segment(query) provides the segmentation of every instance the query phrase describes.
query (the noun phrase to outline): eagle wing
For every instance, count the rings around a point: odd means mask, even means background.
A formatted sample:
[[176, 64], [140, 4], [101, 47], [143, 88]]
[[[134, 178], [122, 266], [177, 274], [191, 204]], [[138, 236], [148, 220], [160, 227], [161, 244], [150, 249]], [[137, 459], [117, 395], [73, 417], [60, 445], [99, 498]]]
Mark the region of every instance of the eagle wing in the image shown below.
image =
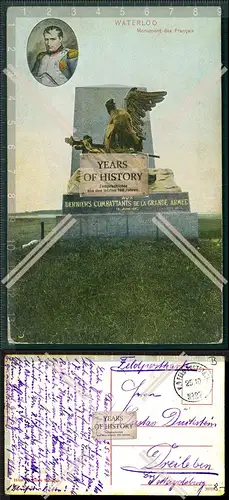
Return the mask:
[[143, 118], [145, 118], [147, 111], [151, 111], [153, 107], [157, 104], [163, 101], [167, 93], [166, 91], [149, 92], [145, 91], [138, 90], [137, 88], [131, 88], [125, 98], [125, 107], [131, 117], [133, 127], [138, 136], [142, 137], [143, 133], [143, 127], [144, 123]]

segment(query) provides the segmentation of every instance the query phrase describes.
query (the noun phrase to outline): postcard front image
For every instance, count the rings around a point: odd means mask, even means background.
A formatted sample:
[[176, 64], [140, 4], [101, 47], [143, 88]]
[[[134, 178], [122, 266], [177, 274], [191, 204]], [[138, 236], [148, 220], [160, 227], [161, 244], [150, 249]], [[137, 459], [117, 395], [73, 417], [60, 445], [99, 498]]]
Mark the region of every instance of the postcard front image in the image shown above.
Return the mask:
[[18, 7], [10, 7], [7, 12], [8, 45], [16, 49], [7, 51], [8, 195], [8, 273], [3, 280], [8, 292], [8, 341], [12, 343], [80, 344], [194, 344], [222, 342], [222, 290], [226, 281], [222, 274], [222, 202], [221, 85], [224, 72], [221, 68], [221, 21], [218, 8], [200, 7], [197, 15], [193, 8], [180, 7], [172, 11], [165, 7], [100, 7], [25, 7], [24, 11]]

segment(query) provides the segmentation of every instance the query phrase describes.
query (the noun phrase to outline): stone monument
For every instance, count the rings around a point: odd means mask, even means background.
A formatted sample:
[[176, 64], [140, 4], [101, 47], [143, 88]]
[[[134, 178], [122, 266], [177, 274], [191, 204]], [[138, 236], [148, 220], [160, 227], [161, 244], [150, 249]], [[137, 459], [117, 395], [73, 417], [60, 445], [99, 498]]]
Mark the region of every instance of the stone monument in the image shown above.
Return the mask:
[[149, 236], [155, 239], [165, 237], [151, 219], [159, 212], [163, 212], [168, 221], [187, 238], [194, 239], [198, 237], [198, 214], [190, 212], [189, 194], [176, 185], [172, 169], [155, 168], [153, 144], [150, 120], [150, 113], [154, 107], [163, 101], [167, 91], [149, 92], [144, 88], [118, 87], [99, 87], [77, 88], [75, 95], [74, 126], [74, 137], [65, 138], [65, 142], [72, 147], [72, 167], [66, 193], [63, 197], [63, 216], [71, 212], [77, 221], [70, 230], [64, 235], [64, 239], [97, 236]]

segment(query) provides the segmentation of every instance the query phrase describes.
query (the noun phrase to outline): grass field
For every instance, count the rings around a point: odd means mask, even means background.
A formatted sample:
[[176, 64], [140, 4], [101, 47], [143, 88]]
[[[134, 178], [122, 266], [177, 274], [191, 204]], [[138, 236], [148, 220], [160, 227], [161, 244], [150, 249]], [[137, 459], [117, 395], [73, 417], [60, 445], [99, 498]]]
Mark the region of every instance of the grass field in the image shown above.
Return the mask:
[[[70, 242], [58, 242], [14, 285], [9, 293], [9, 313], [11, 320], [11, 337], [17, 342], [64, 344], [121, 344], [205, 343], [221, 341], [222, 331], [221, 292], [171, 241], [160, 241], [154, 242], [148, 239], [103, 238], [105, 239], [78, 240]], [[39, 239], [40, 227], [40, 220], [29, 219], [24, 221], [19, 219], [9, 225], [8, 240], [14, 240], [16, 248], [10, 254], [12, 268], [29, 252], [31, 248], [22, 249], [21, 245], [33, 239]], [[221, 257], [220, 220], [212, 222], [200, 222], [200, 239], [197, 244], [199, 251], [221, 272]], [[55, 226], [55, 219], [45, 219], [45, 235]]]

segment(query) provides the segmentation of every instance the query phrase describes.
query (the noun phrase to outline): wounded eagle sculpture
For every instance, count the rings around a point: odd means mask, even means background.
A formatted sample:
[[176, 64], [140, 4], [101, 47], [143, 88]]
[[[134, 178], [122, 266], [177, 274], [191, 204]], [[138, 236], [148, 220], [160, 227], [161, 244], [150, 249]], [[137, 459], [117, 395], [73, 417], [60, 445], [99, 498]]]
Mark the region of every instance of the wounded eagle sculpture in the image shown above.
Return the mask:
[[141, 152], [143, 149], [143, 140], [145, 139], [143, 133], [144, 121], [147, 111], [151, 111], [157, 104], [163, 101], [167, 93], [164, 91], [150, 92], [139, 90], [135, 87], [129, 90], [124, 100], [124, 108], [117, 108], [114, 99], [109, 99], [105, 104], [107, 110], [110, 116], [110, 119], [105, 131], [104, 140], [103, 144], [93, 144], [91, 136], [84, 136], [83, 140], [78, 141], [73, 139], [73, 137], [67, 138], [64, 141], [76, 149], [83, 150], [83, 152], [100, 152], [102, 151], [110, 153], [115, 152]]
[[104, 143], [106, 151], [128, 150], [132, 149], [136, 152], [141, 152], [143, 148], [143, 142], [144, 138], [143, 133], [144, 119], [146, 115], [147, 111], [151, 111], [157, 104], [164, 100], [164, 96], [168, 93], [164, 91], [152, 92], [148, 92], [139, 90], [135, 87], [130, 89], [124, 100], [125, 104], [125, 108], [117, 108], [113, 98], [106, 102], [106, 108], [111, 117], [105, 132]]

